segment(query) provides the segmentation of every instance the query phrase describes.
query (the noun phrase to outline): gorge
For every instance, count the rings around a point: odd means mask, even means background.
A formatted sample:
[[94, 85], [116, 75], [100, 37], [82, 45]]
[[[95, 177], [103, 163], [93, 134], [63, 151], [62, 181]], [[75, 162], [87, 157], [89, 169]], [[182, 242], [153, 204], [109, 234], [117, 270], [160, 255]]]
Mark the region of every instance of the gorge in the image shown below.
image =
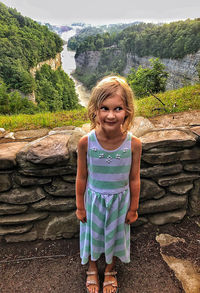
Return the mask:
[[[200, 61], [200, 49], [197, 53], [193, 54], [186, 55], [183, 59], [160, 59], [161, 63], [163, 63], [166, 67], [166, 71], [168, 71], [169, 75], [167, 82], [167, 90], [176, 89], [184, 86], [188, 84], [193, 84], [198, 82], [198, 77], [197, 66]], [[136, 55], [132, 55], [129, 53], [124, 57], [124, 53], [120, 49], [112, 47], [106, 49], [107, 59], [109, 63], [113, 62], [113, 59], [119, 60], [120, 58], [124, 60], [123, 75], [129, 74], [132, 67], [137, 69], [140, 65], [144, 68], [149, 67], [150, 64], [149, 59], [153, 58], [153, 56], [139, 57]], [[105, 51], [87, 51], [82, 53], [81, 53], [75, 58], [76, 64], [76, 69], [82, 72], [92, 74], [99, 70], [99, 68], [101, 65], [101, 58]]]

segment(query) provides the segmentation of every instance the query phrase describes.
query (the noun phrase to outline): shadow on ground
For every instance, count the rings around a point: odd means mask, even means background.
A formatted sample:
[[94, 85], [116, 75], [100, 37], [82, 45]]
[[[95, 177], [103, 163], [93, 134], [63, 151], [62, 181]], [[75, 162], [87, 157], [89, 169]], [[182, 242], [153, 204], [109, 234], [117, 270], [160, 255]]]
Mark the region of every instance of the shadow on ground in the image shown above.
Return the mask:
[[[49, 292], [60, 293], [85, 293], [85, 273], [88, 267], [80, 265], [79, 248], [79, 239], [74, 239], [70, 240], [64, 239], [53, 241], [42, 241], [1, 244], [0, 251], [0, 293], [45, 293]], [[172, 256], [182, 259], [191, 261], [192, 265], [196, 267], [199, 274], [200, 262], [200, 217], [195, 217], [191, 218], [185, 217], [181, 223], [163, 225], [159, 227], [151, 226], [134, 228], [131, 238], [131, 263], [127, 264], [123, 264], [119, 261], [117, 262], [118, 280], [120, 288], [120, 293], [178, 293], [185, 292], [180, 281], [176, 277], [174, 273], [163, 259], [160, 253], [160, 245], [156, 240], [156, 236], [162, 233], [177, 237], [183, 238], [185, 242], [171, 244], [164, 248], [165, 255]], [[104, 260], [103, 256], [98, 262], [100, 274], [100, 281], [103, 281]]]

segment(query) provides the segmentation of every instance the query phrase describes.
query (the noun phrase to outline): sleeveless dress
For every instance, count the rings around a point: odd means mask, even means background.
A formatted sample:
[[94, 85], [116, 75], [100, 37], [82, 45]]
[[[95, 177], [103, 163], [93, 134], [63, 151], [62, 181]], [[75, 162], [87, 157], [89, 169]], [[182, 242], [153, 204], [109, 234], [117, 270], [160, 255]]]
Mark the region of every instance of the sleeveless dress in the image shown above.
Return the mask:
[[88, 150], [87, 154], [88, 178], [85, 196], [85, 205], [87, 216], [87, 222], [85, 223], [80, 222], [80, 256], [82, 260], [81, 263], [85, 265], [88, 261], [90, 255], [92, 261], [96, 261], [103, 252], [105, 255], [105, 260], [107, 264], [112, 263], [113, 256], [117, 256], [122, 262], [130, 262], [130, 225], [126, 224], [125, 221], [126, 216], [130, 203], [129, 176], [131, 165], [132, 156], [131, 153], [131, 133], [128, 133], [126, 138], [119, 148], [112, 150], [106, 150], [99, 144], [94, 129], [88, 135]]

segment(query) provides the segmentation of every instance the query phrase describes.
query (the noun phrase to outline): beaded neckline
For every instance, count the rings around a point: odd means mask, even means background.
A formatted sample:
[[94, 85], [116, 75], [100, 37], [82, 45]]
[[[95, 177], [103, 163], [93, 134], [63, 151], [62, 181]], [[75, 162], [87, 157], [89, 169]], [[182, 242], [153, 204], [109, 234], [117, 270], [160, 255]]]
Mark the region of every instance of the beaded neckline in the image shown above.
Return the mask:
[[100, 149], [106, 152], [112, 152], [117, 151], [122, 148], [124, 144], [125, 144], [128, 137], [128, 133], [127, 133], [126, 137], [122, 143], [118, 148], [110, 150], [108, 150], [102, 147], [97, 138], [95, 130], [93, 130], [93, 133], [97, 144]]

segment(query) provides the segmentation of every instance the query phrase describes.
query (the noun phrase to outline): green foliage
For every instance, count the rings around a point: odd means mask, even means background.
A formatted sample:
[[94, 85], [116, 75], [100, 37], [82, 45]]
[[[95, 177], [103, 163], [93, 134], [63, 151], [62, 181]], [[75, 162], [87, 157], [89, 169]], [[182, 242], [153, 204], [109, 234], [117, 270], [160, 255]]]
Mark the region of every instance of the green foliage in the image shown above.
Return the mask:
[[37, 106], [30, 101], [25, 97], [23, 98], [20, 94], [19, 92], [15, 91], [8, 93], [7, 87], [5, 83], [2, 82], [0, 85], [0, 113], [6, 115], [10, 115], [22, 113], [27, 114], [32, 114], [37, 112]]
[[58, 35], [48, 30], [46, 26], [41, 25], [27, 17], [24, 17], [14, 9], [8, 8], [2, 3], [0, 1], [0, 75], [9, 88], [17, 89], [25, 93], [25, 94], [30, 93], [35, 89], [35, 83], [29, 71], [30, 68], [36, 65], [40, 62], [55, 57], [57, 53], [62, 51], [63, 42]]
[[[185, 21], [179, 21], [168, 24], [158, 24], [160, 25], [149, 23], [150, 24], [141, 23], [132, 25], [119, 32], [102, 32], [95, 35], [87, 35], [81, 34], [81, 36], [74, 36], [69, 42], [69, 47], [74, 50], [76, 49], [76, 56], [88, 50], [100, 50], [105, 47], [114, 45], [122, 49], [127, 53], [135, 54], [141, 57], [144, 56], [152, 56], [162, 58], [175, 58], [173, 59], [183, 58], [185, 55], [197, 52], [200, 48], [200, 19], [191, 20], [189, 19]], [[101, 46], [104, 42], [104, 47]]]
[[125, 66], [126, 62], [126, 56], [125, 52], [122, 52], [119, 50], [116, 51], [115, 48], [111, 47], [109, 48], [104, 48], [101, 52], [100, 58], [98, 66], [95, 71], [89, 71], [91, 70], [85, 71], [84, 69], [84, 72], [79, 68], [76, 69], [74, 76], [84, 84], [84, 86], [91, 90], [93, 86], [94, 86], [99, 79], [103, 78], [103, 76], [111, 74], [122, 74], [122, 72]]
[[188, 111], [193, 110], [200, 110], [200, 83], [192, 86], [187, 86], [176, 90], [172, 90], [162, 93], [158, 93], [157, 96], [160, 100], [162, 100], [166, 107], [167, 113], [163, 108], [159, 101], [152, 96], [145, 97], [141, 99], [137, 99], [135, 102], [136, 106], [136, 116], [151, 117], [168, 113], [168, 114], [172, 113]]
[[136, 97], [140, 98], [151, 94], [160, 92], [164, 92], [165, 90], [168, 74], [165, 70], [165, 66], [160, 62], [158, 58], [154, 59], [149, 59], [151, 66], [150, 68], [142, 68], [140, 65], [137, 71], [133, 68], [127, 78], [128, 82], [130, 85], [136, 96]]
[[135, 22], [133, 23], [113, 24], [97, 26], [91, 26], [83, 27], [75, 36], [71, 37], [68, 41], [68, 48], [75, 51], [85, 39], [87, 43], [87, 37], [89, 41], [89, 42], [94, 43], [94, 39], [96, 38], [96, 35], [101, 36], [101, 35], [104, 37], [100, 38], [100, 42], [104, 42], [104, 46], [106, 47], [111, 45], [111, 36], [114, 36], [121, 31], [127, 27], [139, 22]]
[[73, 80], [60, 68], [54, 71], [49, 65], [46, 64], [41, 67], [41, 70], [36, 72], [36, 76], [35, 78], [37, 87], [36, 92], [36, 100], [41, 111], [49, 111], [53, 112], [55, 111], [73, 109], [77, 108], [78, 104], [78, 98], [75, 90], [75, 86]]
[[[20, 130], [35, 129], [45, 127], [51, 128], [58, 127], [65, 125], [81, 126], [85, 123], [89, 122], [87, 115], [87, 110], [84, 108], [78, 108], [80, 109], [69, 111], [64, 111], [52, 113], [39, 113], [32, 115], [27, 115], [23, 114], [11, 116], [12, 115], [0, 115], [0, 125], [7, 130], [12, 131], [16, 129]], [[196, 110], [200, 110], [200, 84], [197, 84], [193, 86], [188, 86], [180, 89], [157, 94], [159, 98], [163, 100], [167, 107], [168, 113], [172, 113], [185, 111]], [[136, 111], [136, 116], [151, 117], [163, 114], [167, 114], [162, 110], [158, 110], [160, 103], [153, 97], [149, 96], [135, 101]], [[176, 103], [176, 107], [172, 107], [175, 105]]]

